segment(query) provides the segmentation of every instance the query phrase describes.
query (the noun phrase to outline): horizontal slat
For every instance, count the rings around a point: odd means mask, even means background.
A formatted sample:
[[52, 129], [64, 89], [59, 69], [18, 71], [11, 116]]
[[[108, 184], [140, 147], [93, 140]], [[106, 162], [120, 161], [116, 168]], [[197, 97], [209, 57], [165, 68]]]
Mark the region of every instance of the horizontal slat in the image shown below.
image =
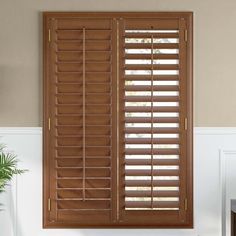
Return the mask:
[[152, 206], [152, 204], [151, 201], [125, 201], [125, 207], [128, 208], [152, 208], [150, 207], [159, 208], [178, 208], [179, 206], [179, 202], [177, 201], [154, 201]]
[[166, 60], [177, 60], [179, 59], [179, 55], [177, 54], [164, 54], [156, 53], [152, 55], [151, 53], [149, 54], [139, 53], [141, 54], [135, 53], [126, 53], [125, 55], [125, 59], [136, 59], [134, 60], [143, 59], [141, 60], [147, 59], [151, 60], [153, 57], [154, 61], [155, 59]]
[[111, 21], [110, 19], [106, 19], [90, 18], [91, 19], [85, 18], [58, 18], [57, 23], [57, 29], [60, 30], [83, 30], [84, 26], [86, 30], [87, 33], [88, 31], [89, 30], [102, 30], [106, 29], [110, 30], [111, 28]]
[[[83, 57], [83, 52], [81, 51], [73, 52], [75, 51], [60, 51], [58, 52], [57, 53], [57, 57], [59, 62], [66, 61], [64, 62], [77, 61], [82, 61]], [[107, 61], [111, 60], [111, 52], [107, 51], [86, 51], [85, 54], [86, 61], [90, 61], [88, 62], [95, 61], [93, 62], [100, 61]]]
[[[56, 84], [58, 91], [56, 91], [60, 94], [61, 93], [82, 93], [82, 84], [74, 85], [76, 84], [63, 84], [59, 83], [57, 84]], [[86, 84], [85, 88], [86, 94], [91, 93], [109, 93], [110, 91], [110, 84], [108, 83], [106, 84]]]
[[125, 117], [125, 123], [149, 123], [153, 122], [154, 123], [177, 123], [179, 122], [179, 118], [177, 117], [153, 117], [155, 118], [147, 117]]
[[[82, 105], [82, 95], [64, 94], [58, 94], [57, 96], [56, 94], [57, 100], [57, 104], [77, 104]], [[86, 103], [89, 104], [99, 104], [97, 105], [106, 104], [111, 104], [111, 99], [110, 95], [102, 94], [94, 96], [91, 96], [87, 94], [85, 97]]]
[[58, 169], [57, 167], [57, 177], [61, 178], [64, 177], [83, 177], [83, 172], [85, 169], [85, 172], [86, 178], [95, 177], [110, 177], [111, 173], [110, 172], [110, 168], [108, 167], [104, 168], [100, 167], [92, 168], [88, 167], [84, 169], [81, 166], [81, 168], [77, 168], [69, 167], [71, 168], [66, 167], [67, 169], [59, 167]]
[[126, 91], [153, 91], [151, 90], [156, 91], [177, 91], [179, 90], [179, 86], [173, 85], [158, 85], [154, 86], [144, 85], [126, 85], [125, 88]]
[[126, 106], [125, 108], [125, 112], [177, 112], [179, 111], [179, 107], [177, 106], [156, 106], [152, 108], [151, 106], [147, 107], [143, 106]]
[[[153, 30], [179, 30], [179, 20], [178, 18], [172, 19], [165, 18], [161, 19], [158, 19], [154, 17], [150, 18], [145, 18], [141, 17], [139, 18], [129, 18], [129, 19], [125, 21], [125, 24], [126, 30], [131, 30], [135, 30], [135, 32], [139, 32], [139, 30], [143, 30], [148, 31], [150, 32], [150, 28], [153, 32]], [[128, 33], [127, 31], [125, 32]]]
[[180, 98], [178, 97], [180, 96], [152, 96], [154, 97], [148, 96], [125, 96], [124, 100], [127, 102], [153, 102], [151, 101], [156, 102], [178, 102]]
[[[152, 76], [150, 75], [125, 75], [124, 79], [128, 81], [150, 81], [152, 80]], [[154, 75], [153, 78], [154, 81], [159, 81], [157, 80], [163, 81], [161, 80], [168, 81], [174, 81], [179, 80], [179, 76], [177, 75]]]
[[156, 187], [175, 187], [179, 186], [179, 180], [152, 180], [154, 181], [148, 180], [125, 180], [125, 186], [128, 187], [151, 187], [153, 182], [153, 186]]
[[[110, 51], [111, 49], [111, 41], [109, 40], [91, 40], [87, 41], [87, 39], [85, 43], [86, 45], [86, 50], [91, 51]], [[58, 51], [79, 51], [83, 50], [83, 41], [81, 40], [73, 41], [63, 40], [65, 41], [59, 40], [61, 41], [56, 41]]]
[[56, 97], [57, 99], [56, 100], [57, 104], [77, 104], [82, 105], [82, 98], [81, 100], [82, 96], [80, 95], [73, 95], [57, 94]]
[[[82, 135], [82, 130], [81, 126], [75, 126], [71, 125], [73, 126], [58, 126], [56, 127], [57, 133], [59, 136], [68, 135]], [[86, 129], [86, 135], [110, 135], [111, 133], [111, 128], [108, 126], [87, 126]]]
[[88, 208], [97, 209], [109, 209], [110, 207], [110, 200], [85, 200], [87, 201], [79, 200], [57, 200], [57, 205], [59, 209], [90, 209]]
[[[57, 187], [61, 189], [64, 188], [82, 188], [83, 186], [83, 180], [81, 179], [60, 179], [58, 180], [57, 181]], [[90, 180], [86, 179], [85, 183], [85, 187], [88, 188], [110, 188], [110, 180], [108, 179], [94, 179]]]
[[[78, 82], [78, 81], [82, 83], [83, 79], [83, 75], [82, 71], [80, 72], [59, 72], [55, 73], [57, 77], [58, 82]], [[86, 82], [107, 82], [111, 81], [111, 73], [109, 72], [86, 72], [85, 74], [86, 78]]]
[[[77, 105], [66, 105], [68, 106], [62, 105], [57, 105], [57, 110], [58, 114], [62, 115], [69, 114], [82, 114], [82, 107]], [[87, 105], [85, 110], [86, 114], [95, 115], [106, 114], [110, 114], [111, 110], [111, 107], [108, 105], [99, 106], [93, 105], [95, 106], [89, 106]]]
[[[83, 158], [83, 155], [78, 156], [78, 155], [76, 156], [62, 156], [58, 157], [60, 156], [55, 156], [56, 161], [57, 160], [65, 158], [72, 159], [79, 159]], [[94, 156], [86, 156], [86, 159], [91, 159], [89, 158], [93, 159], [91, 158], [97, 158], [97, 160], [104, 158], [105, 160], [105, 158], [110, 159], [111, 159], [111, 156], [105, 156], [98, 155]]]
[[125, 70], [177, 70], [179, 69], [179, 65], [177, 64], [153, 64], [155, 65], [147, 64], [127, 64], [123, 67], [125, 67]]
[[179, 149], [163, 149], [165, 148], [161, 149], [155, 149], [151, 150], [151, 149], [134, 148], [130, 149], [132, 148], [126, 148], [125, 150], [125, 154], [128, 155], [152, 155], [150, 154], [157, 155], [179, 155]]
[[[68, 137], [70, 138], [62, 137], [57, 137], [57, 145], [60, 146], [82, 146], [83, 142], [83, 138], [78, 138]], [[111, 142], [110, 138], [108, 137], [102, 137], [98, 138], [86, 137], [85, 135], [86, 145], [87, 146], [110, 146]]]
[[164, 134], [166, 133], [167, 134], [171, 133], [172, 134], [181, 132], [179, 128], [165, 128], [167, 127], [163, 128], [162, 127], [158, 128], [148, 128], [144, 127], [146, 128], [137, 127], [133, 127], [131, 128], [125, 128], [125, 133], [128, 134], [133, 134], [135, 133], [139, 134], [152, 133], [152, 131], [155, 135], [155, 133]]
[[179, 33], [151, 33], [152, 32], [148, 33], [149, 32], [142, 33], [138, 32], [136, 33], [125, 33], [125, 38], [149, 38], [149, 39], [153, 37], [154, 38], [177, 38], [179, 37]]
[[[150, 43], [125, 43], [125, 49], [150, 49], [152, 48], [152, 44]], [[153, 49], [177, 49], [179, 48], [179, 44], [177, 43], [153, 43]]]
[[[57, 35], [57, 39], [60, 40], [74, 40], [83, 39], [83, 31], [82, 29], [80, 30], [56, 30]], [[92, 39], [99, 40], [110, 39], [111, 37], [111, 30], [86, 30], [86, 40], [90, 40]]]
[[[82, 129], [80, 127], [76, 127], [70, 126], [72, 127], [57, 127], [57, 132], [59, 136], [70, 135], [68, 136], [75, 135], [82, 135]], [[111, 134], [111, 130], [108, 126], [106, 129], [102, 128], [101, 129], [97, 129], [93, 127], [86, 129], [86, 133], [87, 135], [96, 136], [105, 135], [109, 135]]]
[[[82, 147], [56, 147], [56, 152], [59, 157], [62, 156], [81, 156], [82, 154]], [[86, 156], [110, 156], [111, 152], [111, 148], [109, 147], [87, 147], [85, 148]]]
[[[67, 158], [57, 158], [57, 166], [60, 167], [83, 167], [83, 158], [75, 157], [77, 158], [71, 158], [65, 157]], [[85, 160], [85, 166], [88, 167], [110, 167], [111, 163], [111, 159], [109, 158], [99, 158], [99, 160], [96, 156], [95, 158], [90, 158], [86, 157]]]
[[153, 137], [152, 142], [150, 138], [126, 138], [125, 141], [126, 144], [149, 144], [153, 142], [153, 144], [179, 144], [180, 142], [181, 141], [177, 138], [154, 138]]
[[[87, 62], [85, 66], [85, 70], [88, 72], [110, 72], [111, 70], [110, 62]], [[82, 72], [83, 68], [83, 64], [82, 63], [70, 62], [72, 63], [64, 62], [58, 62], [57, 65], [57, 69], [59, 73], [62, 72]]]
[[125, 170], [125, 175], [128, 176], [152, 176], [150, 175], [157, 176], [178, 176], [179, 174], [179, 170], [174, 170], [176, 169], [171, 170], [165, 169], [167, 170], [160, 169], [162, 170], [156, 170], [156, 169], [152, 171], [150, 170], [133, 169], [127, 169], [129, 170]]
[[[61, 114], [56, 115], [57, 123], [57, 125], [82, 125], [82, 113], [80, 114], [74, 114], [76, 115], [68, 114]], [[94, 125], [110, 125], [111, 123], [111, 118], [109, 114], [98, 114], [95, 116], [86, 114], [85, 118], [86, 120], [86, 124], [87, 126]]]
[[178, 197], [179, 195], [179, 191], [166, 191], [162, 190], [156, 191], [154, 190], [153, 192], [151, 191], [145, 190], [147, 191], [141, 190], [126, 190], [125, 193], [125, 197], [151, 197], [153, 193], [153, 198], [154, 197]]
[[125, 165], [152, 165], [150, 164], [157, 165], [179, 165], [179, 159], [152, 159], [154, 160], [148, 159], [126, 159], [125, 161]]
[[[93, 189], [86, 189], [85, 191], [85, 195], [87, 199], [92, 198], [111, 198], [111, 191], [109, 189], [105, 190]], [[57, 193], [57, 197], [60, 199], [68, 199], [72, 198], [73, 199], [78, 198], [82, 198], [83, 196], [83, 190], [58, 190]]]

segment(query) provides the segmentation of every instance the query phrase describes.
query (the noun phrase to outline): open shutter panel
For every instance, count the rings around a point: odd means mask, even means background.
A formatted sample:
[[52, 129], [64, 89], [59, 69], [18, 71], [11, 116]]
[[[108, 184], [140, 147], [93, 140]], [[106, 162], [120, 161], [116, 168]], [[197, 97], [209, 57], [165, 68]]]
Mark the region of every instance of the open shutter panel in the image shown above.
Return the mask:
[[50, 100], [51, 104], [50, 111], [50, 142], [51, 150], [50, 155], [51, 173], [50, 198], [51, 204], [50, 221], [62, 222], [64, 224], [97, 225], [109, 223], [111, 219], [112, 199], [112, 184], [111, 180], [112, 174], [111, 170], [112, 162], [113, 134], [112, 127], [115, 123], [112, 105], [113, 101], [112, 94], [112, 87], [114, 80], [112, 74], [113, 53], [112, 52], [113, 24], [111, 19], [65, 19], [52, 19], [50, 32], [51, 66], [53, 69], [50, 76]]
[[122, 103], [121, 108], [124, 112], [121, 134], [123, 138], [121, 155], [123, 156], [123, 174], [121, 178], [124, 187], [121, 202], [123, 203], [122, 216], [122, 220], [129, 225], [135, 222], [144, 225], [165, 225], [171, 224], [177, 225], [185, 222], [184, 206], [183, 202], [186, 195], [185, 187], [179, 188], [185, 183], [184, 166], [180, 168], [180, 163], [185, 162], [185, 155], [182, 149], [186, 148], [185, 141], [185, 131], [183, 125], [185, 110], [185, 102], [183, 99], [185, 95], [185, 77], [183, 76], [180, 60], [186, 60], [185, 53], [186, 43], [184, 37], [184, 20], [179, 20], [143, 19], [139, 20], [135, 19], [125, 19], [121, 30], [123, 37], [121, 49], [123, 53], [123, 62], [121, 66], [121, 91]]

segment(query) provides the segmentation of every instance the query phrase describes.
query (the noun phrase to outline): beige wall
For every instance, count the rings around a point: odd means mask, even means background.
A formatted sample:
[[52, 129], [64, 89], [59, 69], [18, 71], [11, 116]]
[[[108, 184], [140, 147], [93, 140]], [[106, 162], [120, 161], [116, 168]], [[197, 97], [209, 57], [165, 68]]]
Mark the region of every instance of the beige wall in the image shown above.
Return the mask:
[[42, 126], [42, 26], [41, 11], [194, 11], [194, 87], [195, 93], [194, 98], [195, 122], [195, 126], [236, 126], [236, 76], [235, 72], [236, 64], [236, 0], [191, 0], [0, 0], [0, 126]]

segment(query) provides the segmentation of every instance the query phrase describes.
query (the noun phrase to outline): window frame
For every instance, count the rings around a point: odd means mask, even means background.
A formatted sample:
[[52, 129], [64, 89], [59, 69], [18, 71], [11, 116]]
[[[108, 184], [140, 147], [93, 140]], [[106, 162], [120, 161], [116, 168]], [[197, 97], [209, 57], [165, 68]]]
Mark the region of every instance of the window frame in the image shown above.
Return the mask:
[[[99, 13], [91, 12], [44, 12], [43, 15], [43, 75], [44, 78], [43, 83], [43, 107], [44, 111], [43, 124], [43, 200], [43, 224], [44, 228], [102, 228], [193, 228], [193, 81], [193, 12], [114, 12]], [[182, 224], [172, 225], [168, 224], [148, 225], [122, 224], [122, 221], [104, 225], [89, 225], [71, 224], [60, 222], [49, 222], [48, 217], [48, 205], [50, 182], [49, 184], [51, 167], [49, 166], [48, 141], [50, 138], [50, 134], [48, 131], [48, 119], [49, 115], [48, 110], [48, 105], [50, 102], [49, 96], [50, 92], [49, 78], [50, 58], [50, 52], [48, 44], [49, 30], [50, 27], [49, 22], [51, 18], [64, 18], [68, 17], [73, 18], [77, 18], [78, 16], [88, 18], [104, 18], [104, 17], [121, 19], [120, 18], [128, 19], [137, 18], [153, 18], [174, 19], [186, 19], [187, 38], [186, 49], [186, 70], [185, 72], [187, 80], [186, 87], [186, 108], [187, 112], [186, 116], [187, 120], [187, 133], [186, 156], [188, 157], [186, 160], [186, 171], [187, 201], [188, 206], [187, 217], [187, 221]], [[121, 184], [120, 180], [115, 179], [114, 181], [120, 185]], [[119, 45], [123, 44], [121, 38], [119, 38]], [[113, 202], [114, 206], [117, 207], [118, 202]], [[123, 73], [120, 68], [118, 72]], [[123, 198], [120, 194], [119, 199]], [[118, 146], [117, 150], [121, 152]], [[116, 212], [111, 213], [116, 215]], [[118, 165], [122, 165], [119, 162]]]

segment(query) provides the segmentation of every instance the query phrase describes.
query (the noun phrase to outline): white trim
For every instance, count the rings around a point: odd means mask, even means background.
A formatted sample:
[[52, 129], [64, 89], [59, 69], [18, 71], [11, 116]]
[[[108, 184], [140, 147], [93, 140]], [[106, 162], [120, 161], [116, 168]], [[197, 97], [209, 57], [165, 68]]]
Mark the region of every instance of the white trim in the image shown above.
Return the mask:
[[42, 135], [42, 128], [40, 127], [0, 127], [0, 136], [5, 135], [23, 135], [21, 134], [28, 135]]
[[236, 150], [220, 150], [220, 180], [221, 198], [221, 216], [222, 232], [222, 236], [226, 236], [226, 157], [228, 157], [232, 155], [235, 155], [236, 158]]

